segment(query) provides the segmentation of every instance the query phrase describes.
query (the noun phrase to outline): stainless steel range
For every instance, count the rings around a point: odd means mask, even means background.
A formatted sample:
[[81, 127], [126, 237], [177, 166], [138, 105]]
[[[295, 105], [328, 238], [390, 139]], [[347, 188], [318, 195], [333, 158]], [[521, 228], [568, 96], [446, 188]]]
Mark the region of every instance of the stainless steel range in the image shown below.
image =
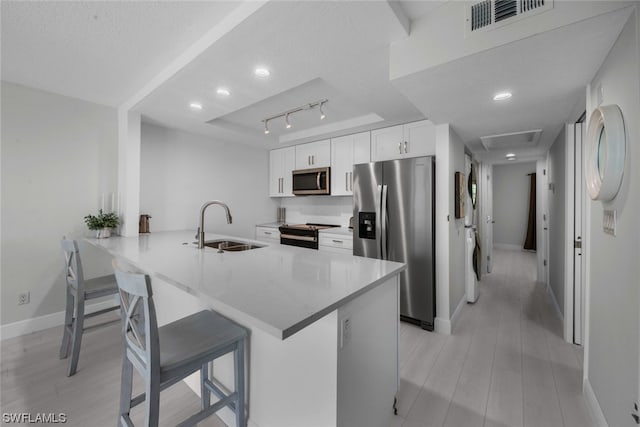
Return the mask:
[[280, 243], [282, 244], [302, 247], [314, 249], [318, 249], [319, 234], [319, 230], [328, 228], [339, 227], [339, 225], [321, 224], [308, 223], [306, 224], [302, 224], [290, 225], [286, 224], [279, 227], [280, 235]]

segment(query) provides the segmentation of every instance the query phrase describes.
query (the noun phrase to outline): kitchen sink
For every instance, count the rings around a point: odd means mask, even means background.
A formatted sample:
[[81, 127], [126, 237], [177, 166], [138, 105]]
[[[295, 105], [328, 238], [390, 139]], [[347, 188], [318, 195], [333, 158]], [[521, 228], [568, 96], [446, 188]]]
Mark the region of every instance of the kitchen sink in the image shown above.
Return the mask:
[[208, 241], [205, 241], [204, 246], [214, 248], [224, 251], [243, 251], [255, 249], [264, 247], [266, 245], [259, 245], [251, 243], [228, 240], [212, 240]]

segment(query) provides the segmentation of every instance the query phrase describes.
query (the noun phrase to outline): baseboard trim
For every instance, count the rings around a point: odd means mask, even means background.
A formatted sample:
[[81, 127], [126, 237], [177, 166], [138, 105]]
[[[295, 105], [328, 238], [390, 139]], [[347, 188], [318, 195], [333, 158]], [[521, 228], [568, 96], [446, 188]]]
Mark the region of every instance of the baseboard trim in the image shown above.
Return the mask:
[[[9, 339], [39, 331], [53, 327], [62, 325], [64, 321], [64, 310], [46, 315], [7, 324], [1, 326], [0, 333], [1, 340]], [[110, 299], [99, 303], [91, 304], [86, 306], [86, 312], [89, 313], [108, 308], [114, 305], [114, 301]]]
[[585, 379], [583, 383], [583, 393], [586, 405], [589, 411], [596, 426], [601, 427], [609, 427], [598, 401], [588, 379]]
[[463, 308], [466, 304], [466, 293], [461, 299], [458, 304], [453, 314], [450, 319], [438, 318], [437, 316], [434, 320], [434, 332], [446, 335], [450, 335], [454, 329], [461, 315]]

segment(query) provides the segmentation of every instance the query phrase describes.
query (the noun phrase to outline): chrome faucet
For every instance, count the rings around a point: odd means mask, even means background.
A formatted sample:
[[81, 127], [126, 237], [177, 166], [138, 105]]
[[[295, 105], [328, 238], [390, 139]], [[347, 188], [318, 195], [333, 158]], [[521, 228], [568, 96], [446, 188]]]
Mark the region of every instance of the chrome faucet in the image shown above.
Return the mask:
[[198, 246], [200, 249], [204, 248], [205, 239], [204, 224], [204, 218], [205, 212], [208, 207], [212, 205], [219, 205], [223, 207], [226, 211], [227, 223], [230, 224], [232, 223], [232, 217], [230, 213], [229, 207], [224, 203], [220, 201], [215, 200], [207, 202], [201, 207], [200, 214], [200, 220], [198, 230], [197, 232]]

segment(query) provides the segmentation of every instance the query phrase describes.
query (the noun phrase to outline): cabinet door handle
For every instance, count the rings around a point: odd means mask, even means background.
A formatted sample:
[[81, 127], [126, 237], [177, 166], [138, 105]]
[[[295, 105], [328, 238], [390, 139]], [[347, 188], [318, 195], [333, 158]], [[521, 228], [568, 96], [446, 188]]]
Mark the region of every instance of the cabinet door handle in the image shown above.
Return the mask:
[[316, 164], [315, 163], [315, 159], [314, 157], [316, 156], [312, 155], [311, 158], [312, 165]]
[[332, 241], [333, 243], [337, 243], [341, 244], [344, 242], [341, 240], [337, 240], [333, 239]]
[[345, 191], [348, 191], [349, 190], [348, 183], [349, 172], [345, 172]]
[[398, 144], [399, 154], [402, 154], [402, 144], [400, 141]]
[[404, 141], [404, 152], [405, 154], [408, 153], [407, 146], [407, 141]]
[[265, 231], [264, 234], [266, 235], [270, 235], [273, 233], [271, 232]]
[[353, 191], [353, 173], [351, 172], [349, 172], [350, 178], [350, 190]]

